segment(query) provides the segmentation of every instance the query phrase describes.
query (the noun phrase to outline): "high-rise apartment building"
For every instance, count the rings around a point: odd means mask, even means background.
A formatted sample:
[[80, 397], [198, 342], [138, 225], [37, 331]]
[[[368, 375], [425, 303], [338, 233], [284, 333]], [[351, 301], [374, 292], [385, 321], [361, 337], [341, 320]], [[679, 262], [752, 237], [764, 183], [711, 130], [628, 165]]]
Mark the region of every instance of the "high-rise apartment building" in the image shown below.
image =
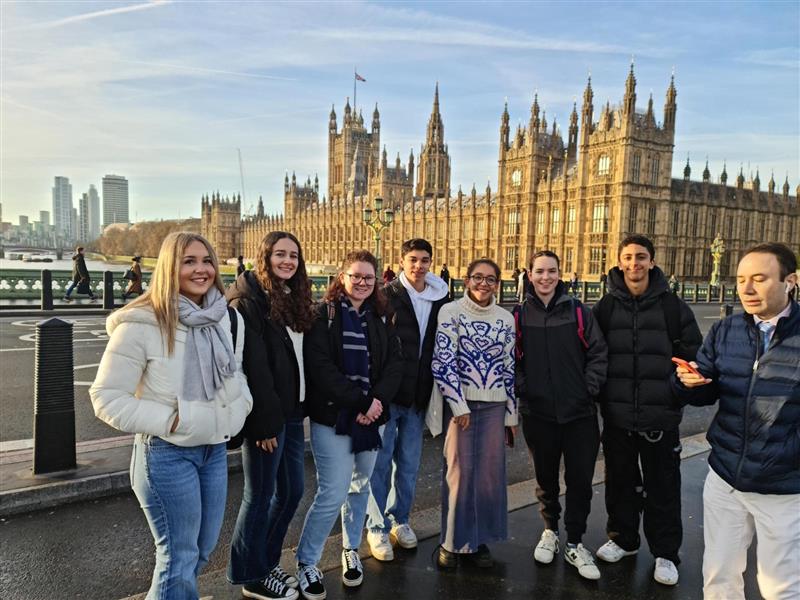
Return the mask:
[[50, 212], [48, 211], [40, 211], [40, 215], [39, 222], [43, 224], [44, 225], [49, 226], [50, 224]]
[[102, 181], [103, 205], [103, 225], [104, 227], [114, 223], [129, 223], [129, 207], [128, 180], [124, 177], [116, 175], [105, 175]]
[[88, 195], [88, 231], [89, 239], [92, 240], [99, 238], [102, 233], [100, 206], [100, 200], [98, 192], [94, 184], [90, 185], [87, 193]]
[[74, 231], [72, 227], [72, 212], [73, 208], [72, 195], [72, 187], [67, 177], [60, 176], [56, 176], [52, 190], [53, 212], [53, 216], [56, 235], [61, 238], [71, 241], [74, 237]]
[[89, 205], [90, 201], [88, 193], [83, 193], [79, 201], [79, 216], [78, 241], [83, 242], [88, 242], [91, 238], [89, 225], [90, 209]]

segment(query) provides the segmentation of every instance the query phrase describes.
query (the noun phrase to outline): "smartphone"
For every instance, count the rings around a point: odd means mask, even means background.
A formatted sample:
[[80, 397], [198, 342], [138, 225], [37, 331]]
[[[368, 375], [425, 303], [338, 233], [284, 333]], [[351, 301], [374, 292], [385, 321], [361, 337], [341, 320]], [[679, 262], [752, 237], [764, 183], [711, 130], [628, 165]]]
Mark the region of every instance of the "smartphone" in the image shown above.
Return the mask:
[[701, 373], [694, 367], [688, 362], [683, 359], [676, 357], [672, 357], [671, 360], [675, 365], [684, 367], [692, 373], [697, 375], [705, 379], [705, 376]]

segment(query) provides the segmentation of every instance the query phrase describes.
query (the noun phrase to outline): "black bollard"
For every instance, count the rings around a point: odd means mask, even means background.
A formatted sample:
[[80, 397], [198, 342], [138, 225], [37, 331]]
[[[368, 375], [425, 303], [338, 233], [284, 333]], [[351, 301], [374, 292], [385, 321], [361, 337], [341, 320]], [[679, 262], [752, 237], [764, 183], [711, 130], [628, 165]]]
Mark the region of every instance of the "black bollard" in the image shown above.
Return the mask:
[[110, 271], [103, 271], [103, 309], [113, 310], [115, 303], [113, 289], [113, 273]]
[[723, 319], [733, 314], [733, 305], [731, 304], [723, 304], [720, 308], [720, 319]]
[[57, 318], [52, 318], [37, 324], [36, 331], [34, 387], [34, 425], [33, 430], [34, 442], [33, 473], [39, 474], [76, 468], [76, 456], [72, 324]]
[[52, 272], [46, 268], [41, 271], [41, 310], [53, 310], [54, 305], [53, 302], [52, 277]]

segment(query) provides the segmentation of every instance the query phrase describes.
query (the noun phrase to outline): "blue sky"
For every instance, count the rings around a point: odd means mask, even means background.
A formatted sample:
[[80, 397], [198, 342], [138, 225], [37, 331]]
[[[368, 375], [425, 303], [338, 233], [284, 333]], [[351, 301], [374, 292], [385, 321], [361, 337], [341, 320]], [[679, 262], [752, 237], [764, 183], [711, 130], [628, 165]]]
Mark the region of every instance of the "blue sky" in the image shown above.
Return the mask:
[[714, 180], [726, 159], [730, 175], [743, 163], [746, 176], [758, 168], [764, 188], [773, 169], [780, 187], [787, 173], [793, 190], [800, 181], [800, 4], [796, 2], [499, 3], [127, 2], [1, 2], [0, 191], [4, 221], [50, 209], [54, 175], [70, 177], [75, 201], [107, 172], [124, 175], [130, 180], [131, 218], [145, 219], [199, 216], [200, 195], [219, 189], [223, 194], [241, 191], [237, 147], [242, 151], [247, 206], [263, 196], [268, 213], [282, 210], [283, 174], [295, 170], [300, 179], [318, 172], [322, 189], [326, 189], [327, 119], [333, 102], [341, 121], [345, 96], [351, 96], [354, 64], [368, 83], [359, 84], [358, 101], [368, 123], [375, 101], [381, 111], [382, 139], [391, 158], [399, 151], [403, 161], [423, 140], [435, 82], [440, 82], [442, 112], [453, 165], [453, 188], [496, 185], [499, 118], [507, 96], [512, 122], [527, 121], [533, 91], [537, 90], [549, 120], [564, 124], [591, 71], [596, 105], [620, 102], [631, 57], [635, 57], [639, 109], [645, 107], [651, 89], [659, 121], [670, 74], [675, 68], [678, 104], [674, 175], [681, 174], [688, 152], [692, 157], [693, 178], [699, 178], [707, 155]]

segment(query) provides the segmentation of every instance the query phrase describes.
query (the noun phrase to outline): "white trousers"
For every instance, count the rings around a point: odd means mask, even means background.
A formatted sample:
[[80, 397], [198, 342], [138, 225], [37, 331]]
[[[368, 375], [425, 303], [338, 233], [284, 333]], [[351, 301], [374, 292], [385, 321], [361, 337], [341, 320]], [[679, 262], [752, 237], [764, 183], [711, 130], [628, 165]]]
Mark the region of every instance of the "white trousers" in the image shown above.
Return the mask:
[[757, 580], [761, 594], [765, 600], [800, 600], [800, 494], [780, 495], [743, 492], [734, 489], [710, 468], [703, 490], [705, 548], [703, 562], [704, 600], [745, 600], [743, 574], [746, 569], [747, 552], [755, 533], [757, 536]]

